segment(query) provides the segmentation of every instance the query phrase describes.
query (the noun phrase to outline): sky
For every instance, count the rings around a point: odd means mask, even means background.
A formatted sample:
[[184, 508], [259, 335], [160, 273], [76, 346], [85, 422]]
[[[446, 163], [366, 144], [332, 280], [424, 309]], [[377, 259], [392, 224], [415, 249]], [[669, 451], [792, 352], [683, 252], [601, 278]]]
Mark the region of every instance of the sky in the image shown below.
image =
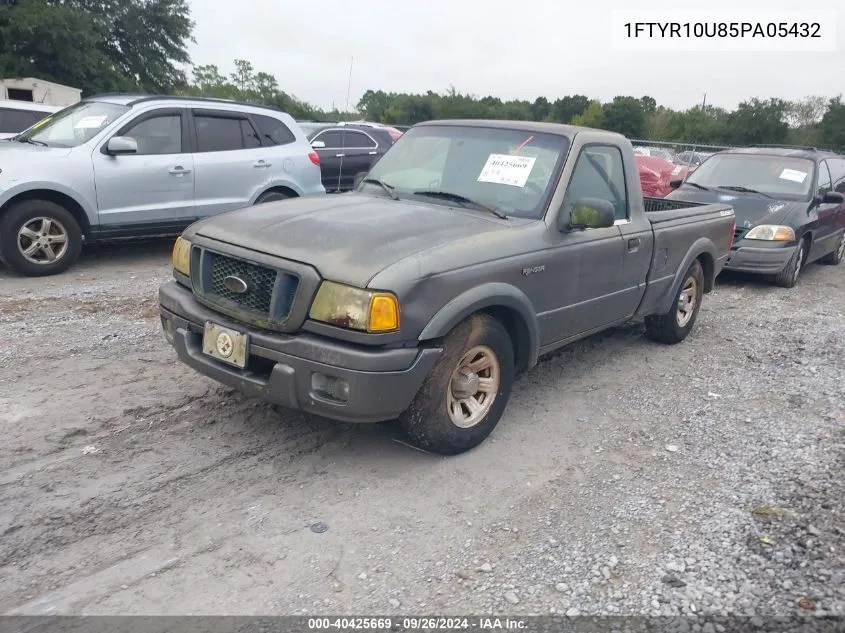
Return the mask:
[[[412, 3], [407, 0], [327, 0], [292, 3], [275, 0], [189, 0], [196, 25], [191, 53], [193, 64], [216, 64], [223, 73], [231, 72], [234, 58], [248, 59], [257, 70], [274, 74], [282, 90], [322, 108], [345, 107], [348, 87], [352, 107], [367, 89], [414, 93], [445, 92], [452, 85], [458, 92], [509, 99], [557, 98], [578, 93], [606, 102], [616, 95], [653, 96], [659, 104], [682, 110], [701, 103], [706, 92], [706, 103], [732, 109], [740, 102], [753, 97], [795, 99], [808, 95], [834, 96], [845, 92], [845, 5], [839, 0], [759, 0], [691, 2], [660, 0], [430, 0]], [[649, 52], [621, 50], [612, 39], [613, 10], [646, 9], [659, 20], [672, 20], [668, 11], [705, 5], [712, 20], [727, 20], [738, 5], [764, 20], [775, 10], [840, 10], [823, 28], [835, 31], [836, 51], [705, 52], [684, 50]]]

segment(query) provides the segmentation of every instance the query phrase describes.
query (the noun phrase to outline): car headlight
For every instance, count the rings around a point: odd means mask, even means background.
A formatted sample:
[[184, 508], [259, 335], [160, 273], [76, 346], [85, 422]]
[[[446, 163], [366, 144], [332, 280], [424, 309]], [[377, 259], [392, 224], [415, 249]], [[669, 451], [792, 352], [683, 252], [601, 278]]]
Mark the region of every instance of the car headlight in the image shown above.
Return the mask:
[[795, 231], [790, 227], [777, 225], [760, 225], [749, 230], [743, 238], [745, 239], [775, 241], [795, 241]]
[[186, 276], [190, 276], [190, 264], [191, 242], [179, 236], [175, 242], [172, 254], [172, 264], [174, 270]]
[[322, 281], [309, 311], [309, 317], [314, 320], [342, 327], [375, 333], [388, 332], [399, 329], [399, 306], [397, 298], [391, 293], [366, 290], [328, 281]]

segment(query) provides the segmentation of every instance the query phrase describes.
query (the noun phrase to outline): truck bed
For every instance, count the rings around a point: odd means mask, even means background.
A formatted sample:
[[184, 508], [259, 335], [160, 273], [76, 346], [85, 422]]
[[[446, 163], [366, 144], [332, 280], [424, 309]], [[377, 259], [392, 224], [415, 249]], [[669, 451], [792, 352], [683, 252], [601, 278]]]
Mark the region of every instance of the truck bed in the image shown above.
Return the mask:
[[[726, 204], [705, 204], [655, 198], [644, 198], [644, 207], [653, 230], [653, 252], [651, 265], [647, 277], [647, 288], [638, 313], [643, 314], [663, 313], [673, 293], [677, 276], [683, 274], [689, 264], [685, 259], [689, 253], [704, 250], [710, 254], [705, 266], [705, 279], [712, 279], [710, 272], [718, 273], [729, 250], [735, 217], [732, 207]], [[710, 283], [706, 282], [704, 290], [708, 292]]]

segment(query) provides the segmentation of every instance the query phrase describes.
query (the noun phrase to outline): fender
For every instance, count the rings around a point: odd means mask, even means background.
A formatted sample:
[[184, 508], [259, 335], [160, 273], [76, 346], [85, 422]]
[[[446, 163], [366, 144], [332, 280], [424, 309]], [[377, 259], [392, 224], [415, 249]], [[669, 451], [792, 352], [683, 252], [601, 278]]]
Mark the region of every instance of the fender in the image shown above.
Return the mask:
[[[657, 314], [662, 314], [666, 312], [670, 309], [683, 281], [683, 276], [693, 261], [706, 252], [712, 257], [714, 262], [718, 262], [718, 254], [716, 251], [715, 246], [709, 238], [702, 237], [692, 244], [686, 256], [676, 271], [674, 279], [666, 292], [658, 303]], [[705, 286], [709, 285], [706, 278]]]
[[263, 183], [257, 188], [251, 197], [250, 204], [254, 204], [258, 197], [265, 192], [271, 189], [279, 187], [285, 187], [295, 192], [298, 197], [303, 197], [304, 194], [301, 188], [296, 184], [291, 181], [279, 178], [275, 178], [271, 180]]
[[531, 301], [523, 292], [514, 286], [504, 283], [488, 283], [470, 289], [451, 300], [438, 311], [419, 335], [418, 340], [422, 341], [439, 338], [445, 335], [460, 322], [470, 315], [483, 309], [498, 306], [510, 308], [520, 315], [526, 326], [528, 337], [527, 364], [529, 368], [536, 364], [539, 353], [539, 323]]
[[89, 201], [77, 191], [71, 188], [56, 182], [46, 181], [35, 181], [27, 180], [15, 185], [13, 185], [7, 189], [0, 188], [0, 207], [4, 206], [11, 200], [19, 195], [32, 191], [41, 190], [53, 191], [62, 194], [75, 201], [86, 214], [91, 225], [98, 224], [97, 219], [96, 206]]

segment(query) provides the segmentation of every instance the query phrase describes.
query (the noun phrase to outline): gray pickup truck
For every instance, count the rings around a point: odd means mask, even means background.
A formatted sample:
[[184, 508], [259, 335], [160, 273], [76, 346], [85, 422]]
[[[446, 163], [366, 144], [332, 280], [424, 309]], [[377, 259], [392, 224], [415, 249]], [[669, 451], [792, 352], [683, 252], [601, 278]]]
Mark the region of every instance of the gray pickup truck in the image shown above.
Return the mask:
[[158, 291], [164, 334], [185, 364], [221, 383], [270, 402], [343, 421], [368, 422], [398, 419], [416, 446], [440, 454], [458, 454], [483, 442], [503, 415], [516, 374], [534, 366], [540, 356], [596, 332], [642, 316], [648, 337], [669, 344], [681, 342], [693, 327], [704, 293], [709, 292], [729, 253], [735, 229], [732, 207], [642, 198], [632, 145], [619, 134], [557, 124], [493, 121], [437, 121], [417, 125], [405, 134], [373, 167], [352, 193], [287, 200], [230, 212], [196, 222], [179, 237], [173, 251], [174, 278]]

